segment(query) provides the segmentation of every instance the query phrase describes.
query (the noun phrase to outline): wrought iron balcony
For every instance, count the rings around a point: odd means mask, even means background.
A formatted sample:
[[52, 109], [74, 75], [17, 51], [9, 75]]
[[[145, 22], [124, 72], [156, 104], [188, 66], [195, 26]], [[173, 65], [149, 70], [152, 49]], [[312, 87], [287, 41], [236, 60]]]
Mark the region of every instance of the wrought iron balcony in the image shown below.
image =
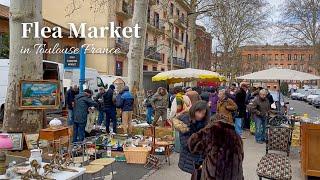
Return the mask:
[[146, 47], [144, 52], [145, 58], [158, 61], [161, 61], [161, 53], [157, 52], [157, 51], [156, 47]]
[[116, 41], [115, 44], [115, 48], [120, 48], [121, 52], [124, 53], [128, 53], [129, 51], [129, 43], [123, 40], [125, 39], [121, 38], [118, 38], [114, 41]]

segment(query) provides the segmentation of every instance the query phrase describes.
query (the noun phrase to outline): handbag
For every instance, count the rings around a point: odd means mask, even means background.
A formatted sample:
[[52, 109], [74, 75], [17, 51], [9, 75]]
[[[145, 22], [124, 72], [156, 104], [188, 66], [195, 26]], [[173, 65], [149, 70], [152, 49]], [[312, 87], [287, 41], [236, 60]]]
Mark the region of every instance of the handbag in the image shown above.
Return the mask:
[[202, 165], [195, 165], [195, 167], [191, 177], [191, 180], [200, 180], [201, 179], [202, 169]]

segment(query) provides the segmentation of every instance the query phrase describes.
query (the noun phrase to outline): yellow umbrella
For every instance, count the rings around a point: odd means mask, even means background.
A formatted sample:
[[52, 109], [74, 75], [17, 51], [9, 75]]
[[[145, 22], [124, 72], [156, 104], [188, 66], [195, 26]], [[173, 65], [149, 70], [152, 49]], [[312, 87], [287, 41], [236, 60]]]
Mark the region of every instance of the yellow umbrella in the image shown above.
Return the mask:
[[181, 69], [168, 71], [159, 73], [153, 77], [152, 76], [152, 80], [153, 82], [160, 81], [167, 81], [169, 84], [174, 83], [184, 82], [196, 80], [207, 81], [212, 81], [217, 82], [224, 81], [227, 79], [223, 76], [222, 76], [218, 73], [206, 70], [195, 69], [189, 68], [185, 68], [187, 69]]

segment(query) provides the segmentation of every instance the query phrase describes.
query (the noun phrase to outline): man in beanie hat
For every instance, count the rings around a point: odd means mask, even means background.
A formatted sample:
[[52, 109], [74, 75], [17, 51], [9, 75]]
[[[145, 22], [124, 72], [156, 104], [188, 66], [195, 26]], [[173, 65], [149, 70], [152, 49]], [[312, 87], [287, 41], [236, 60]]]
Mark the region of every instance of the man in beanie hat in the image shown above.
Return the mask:
[[110, 128], [110, 120], [112, 121], [113, 127], [113, 132], [116, 133], [117, 129], [116, 109], [115, 101], [116, 97], [115, 90], [114, 92], [115, 87], [112, 83], [109, 87], [109, 89], [105, 92], [103, 96], [104, 110], [106, 114], [106, 119], [105, 124], [107, 133], [110, 133], [109, 126]]

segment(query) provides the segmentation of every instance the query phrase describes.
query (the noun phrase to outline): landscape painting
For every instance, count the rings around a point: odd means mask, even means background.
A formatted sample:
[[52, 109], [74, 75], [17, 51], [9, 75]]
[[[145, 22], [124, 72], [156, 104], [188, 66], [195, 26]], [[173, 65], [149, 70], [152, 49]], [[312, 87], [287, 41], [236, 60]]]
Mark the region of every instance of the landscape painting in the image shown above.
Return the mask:
[[59, 107], [60, 95], [59, 89], [59, 85], [58, 81], [21, 81], [20, 86], [20, 92], [21, 90], [20, 97], [20, 108], [25, 109], [55, 109]]

